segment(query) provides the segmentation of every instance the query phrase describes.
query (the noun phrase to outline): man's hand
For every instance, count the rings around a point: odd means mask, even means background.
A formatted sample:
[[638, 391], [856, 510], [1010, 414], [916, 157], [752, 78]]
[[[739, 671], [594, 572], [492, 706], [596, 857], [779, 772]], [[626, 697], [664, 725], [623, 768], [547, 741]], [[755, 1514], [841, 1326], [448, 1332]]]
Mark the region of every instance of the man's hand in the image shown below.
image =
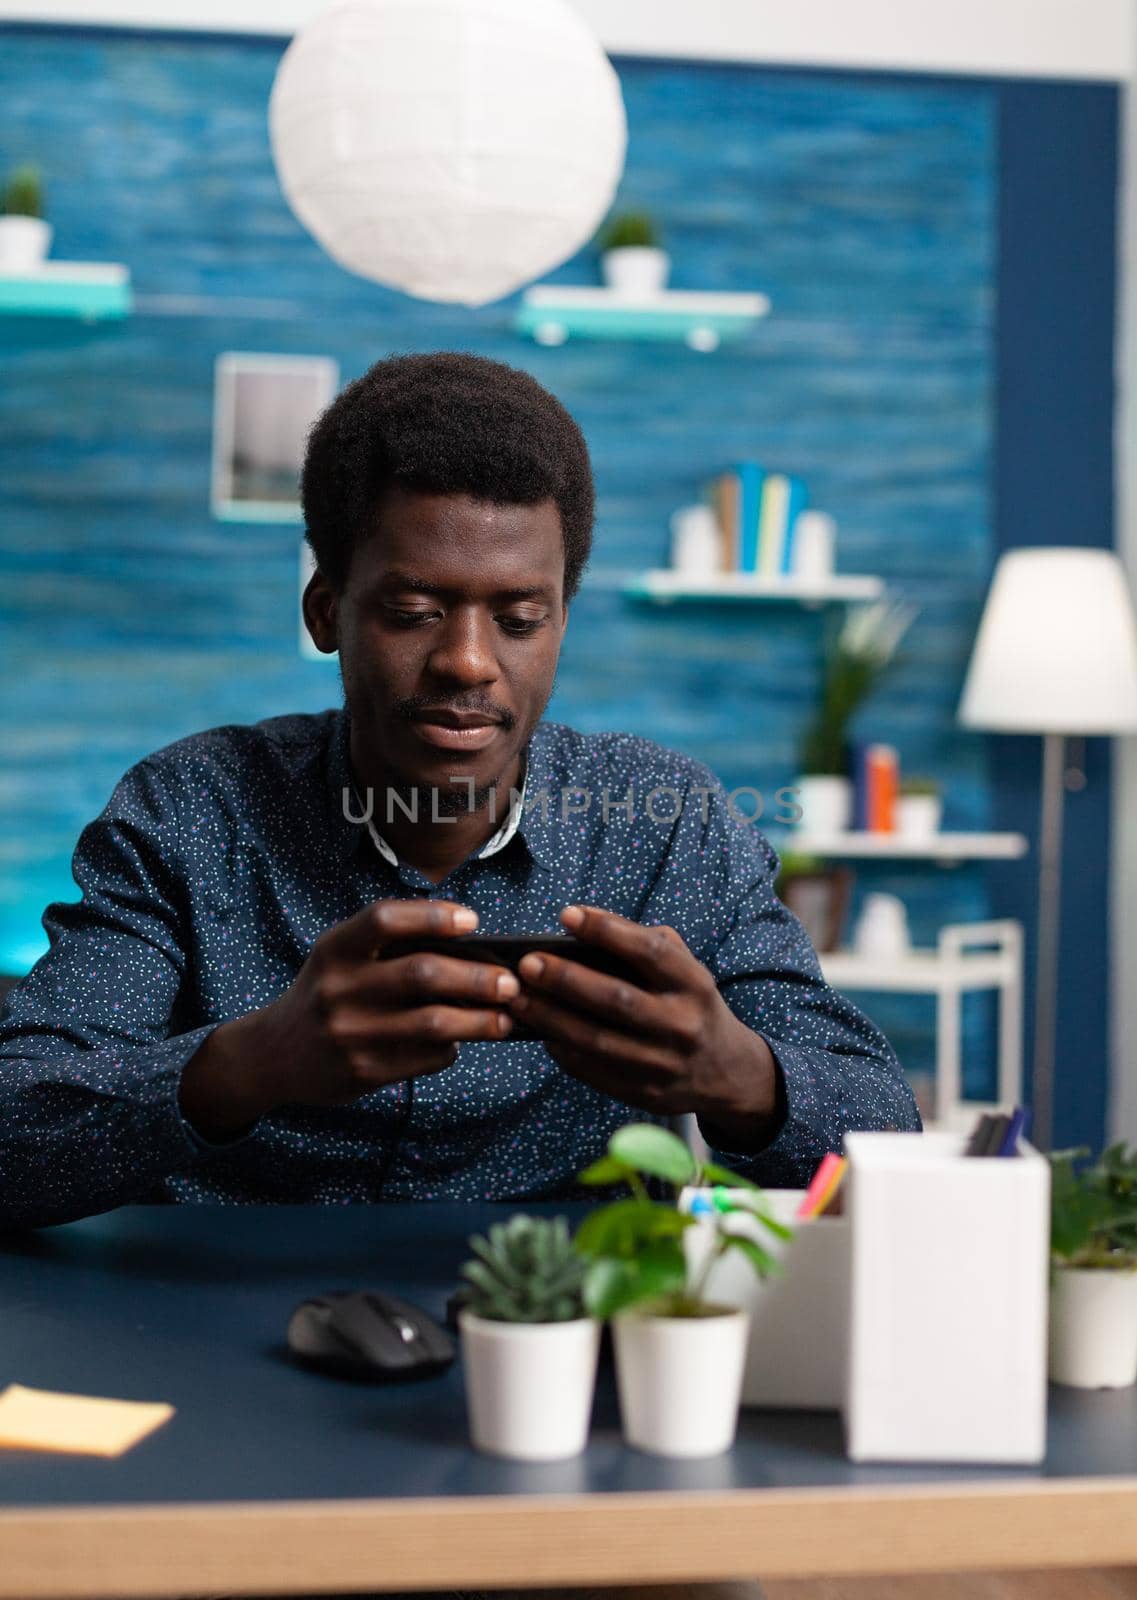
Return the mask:
[[780, 1115], [781, 1078], [767, 1042], [733, 1015], [708, 970], [694, 957], [677, 931], [664, 925], [646, 927], [603, 909], [569, 906], [562, 912], [561, 921], [574, 936], [616, 952], [642, 976], [636, 985], [594, 971], [566, 958], [527, 954], [518, 968], [524, 987], [508, 1008], [539, 1033], [550, 1055], [570, 1074], [619, 1100], [659, 1115], [697, 1113], [709, 1138], [712, 1129], [728, 1149], [760, 1149], [769, 1141]]
[[513, 1027], [507, 1004], [520, 990], [516, 977], [503, 967], [425, 952], [382, 960], [385, 945], [419, 936], [454, 936], [474, 931], [478, 918], [474, 910], [446, 901], [378, 901], [320, 935], [291, 987], [271, 1005], [216, 1028], [183, 1071], [179, 1094], [183, 1115], [207, 1138], [226, 1138], [280, 1104], [333, 1105], [348, 1102], [390, 1082], [442, 1070], [455, 1061], [458, 1041], [505, 1038]]

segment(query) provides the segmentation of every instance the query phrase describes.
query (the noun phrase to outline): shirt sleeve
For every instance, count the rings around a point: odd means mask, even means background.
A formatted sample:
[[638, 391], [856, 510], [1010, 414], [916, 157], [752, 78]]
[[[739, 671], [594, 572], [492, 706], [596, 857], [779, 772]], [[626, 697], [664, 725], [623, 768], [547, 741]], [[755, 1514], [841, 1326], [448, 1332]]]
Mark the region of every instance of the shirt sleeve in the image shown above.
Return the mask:
[[148, 759], [136, 765], [120, 780], [103, 811], [82, 830], [73, 856], [72, 874], [83, 895], [78, 903], [52, 902], [41, 917], [50, 948], [9, 995], [0, 1017], [0, 1224], [37, 1226], [61, 1222], [146, 1198], [158, 1180], [212, 1149], [184, 1120], [176, 1100], [182, 1069], [217, 1024], [177, 1032], [178, 997], [186, 979], [190, 945], [176, 859], [176, 811], [159, 772]]
[[841, 1150], [844, 1133], [853, 1130], [919, 1131], [921, 1124], [914, 1097], [888, 1039], [851, 1002], [827, 985], [811, 943], [799, 920], [778, 900], [773, 887], [780, 867], [776, 852], [753, 825], [732, 817], [721, 787], [712, 797], [704, 840], [704, 864], [712, 869], [721, 922], [703, 958], [732, 1012], [766, 1040], [775, 1058], [784, 1091], [784, 1117], [770, 1144], [758, 1154], [733, 1152], [718, 1145], [714, 1153], [740, 1174], [766, 1186], [805, 1187], [825, 1153]]

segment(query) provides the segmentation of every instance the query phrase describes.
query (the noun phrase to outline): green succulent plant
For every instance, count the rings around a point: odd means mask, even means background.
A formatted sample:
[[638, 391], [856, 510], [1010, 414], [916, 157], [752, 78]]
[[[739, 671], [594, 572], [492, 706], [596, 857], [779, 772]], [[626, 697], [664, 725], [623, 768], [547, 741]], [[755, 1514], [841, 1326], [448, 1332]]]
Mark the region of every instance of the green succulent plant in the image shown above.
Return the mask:
[[585, 1262], [574, 1248], [568, 1224], [564, 1218], [547, 1219], [520, 1214], [490, 1227], [487, 1236], [473, 1235], [468, 1242], [474, 1256], [461, 1267], [464, 1304], [473, 1314], [488, 1320], [513, 1323], [552, 1323], [573, 1320], [585, 1315], [582, 1298]]
[[651, 215], [645, 211], [613, 213], [600, 232], [596, 241], [601, 252], [624, 248], [658, 248], [661, 241], [660, 231]]
[[40, 173], [34, 166], [26, 165], [11, 170], [4, 188], [2, 210], [5, 215], [41, 218], [43, 214], [43, 197]]

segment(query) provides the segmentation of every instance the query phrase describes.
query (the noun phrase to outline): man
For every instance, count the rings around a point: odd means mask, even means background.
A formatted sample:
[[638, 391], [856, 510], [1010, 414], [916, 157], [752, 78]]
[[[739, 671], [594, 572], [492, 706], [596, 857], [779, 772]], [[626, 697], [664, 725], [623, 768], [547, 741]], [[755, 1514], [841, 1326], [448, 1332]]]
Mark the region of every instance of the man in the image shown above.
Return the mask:
[[[691, 1114], [721, 1157], [762, 1183], [801, 1185], [848, 1128], [920, 1126], [893, 1051], [870, 1023], [824, 983], [804, 931], [773, 895], [776, 856], [704, 765], [632, 735], [584, 735], [543, 720], [569, 612], [591, 546], [594, 494], [586, 444], [566, 410], [527, 374], [473, 356], [443, 353], [384, 360], [342, 393], [312, 431], [301, 487], [308, 537], [319, 567], [304, 593], [305, 624], [320, 651], [339, 651], [344, 708], [215, 729], [177, 741], [133, 766], [79, 840], [72, 868], [83, 899], [46, 908], [50, 949], [11, 995], [0, 1025], [0, 1217], [38, 1226], [145, 1200], [253, 1202], [560, 1197], [623, 1121]], [[634, 976], [621, 981], [559, 958], [527, 957], [517, 976], [439, 953], [384, 954], [396, 942], [462, 933], [557, 931], [557, 926], [622, 958]], [[510, 1040], [520, 1018], [540, 1039]]]

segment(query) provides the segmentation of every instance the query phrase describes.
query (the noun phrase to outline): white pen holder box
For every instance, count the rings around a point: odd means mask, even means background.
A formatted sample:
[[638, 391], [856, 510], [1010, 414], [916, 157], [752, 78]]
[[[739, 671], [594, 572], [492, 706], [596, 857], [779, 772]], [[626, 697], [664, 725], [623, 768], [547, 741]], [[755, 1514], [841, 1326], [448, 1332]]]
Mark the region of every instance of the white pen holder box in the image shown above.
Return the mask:
[[845, 1422], [848, 1453], [854, 1461], [1035, 1463], [1045, 1452], [1050, 1171], [1047, 1161], [1024, 1142], [1014, 1158], [966, 1157], [966, 1134], [851, 1133], [846, 1136], [846, 1209], [851, 1226], [851, 1313]]
[[[844, 1394], [849, 1306], [849, 1223], [845, 1217], [821, 1217], [800, 1222], [794, 1221], [804, 1190], [768, 1190], [763, 1195], [771, 1216], [795, 1229], [792, 1240], [782, 1244], [743, 1210], [726, 1213], [724, 1226], [754, 1238], [781, 1263], [781, 1273], [761, 1281], [741, 1251], [729, 1251], [712, 1267], [706, 1286], [707, 1299], [749, 1310], [750, 1328], [741, 1404], [775, 1408], [840, 1409]], [[690, 1272], [697, 1272], [714, 1240], [709, 1226], [690, 1227], [684, 1236]], [[685, 1211], [696, 1193], [711, 1193], [689, 1189], [680, 1198]]]

